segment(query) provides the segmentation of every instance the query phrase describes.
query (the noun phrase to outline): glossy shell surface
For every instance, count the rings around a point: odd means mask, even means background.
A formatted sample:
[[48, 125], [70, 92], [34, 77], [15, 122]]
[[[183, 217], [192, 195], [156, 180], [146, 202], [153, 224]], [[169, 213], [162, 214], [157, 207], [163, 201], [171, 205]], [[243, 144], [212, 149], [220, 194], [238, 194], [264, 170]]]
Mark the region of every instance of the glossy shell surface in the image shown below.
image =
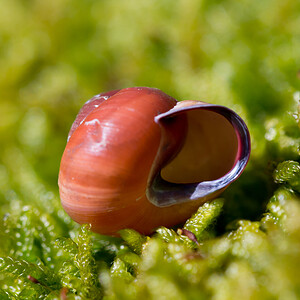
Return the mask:
[[172, 226], [184, 221], [203, 203], [217, 196], [233, 181], [240, 175], [247, 163], [250, 153], [250, 139], [246, 125], [240, 117], [228, 108], [196, 101], [185, 101], [179, 102], [157, 89], [140, 87], [113, 91], [95, 96], [84, 105], [73, 124], [70, 131], [67, 144], [61, 162], [59, 177], [59, 187], [62, 204], [67, 213], [78, 223], [91, 223], [94, 231], [103, 234], [116, 235], [119, 230], [125, 228], [131, 228], [148, 235], [158, 226]]

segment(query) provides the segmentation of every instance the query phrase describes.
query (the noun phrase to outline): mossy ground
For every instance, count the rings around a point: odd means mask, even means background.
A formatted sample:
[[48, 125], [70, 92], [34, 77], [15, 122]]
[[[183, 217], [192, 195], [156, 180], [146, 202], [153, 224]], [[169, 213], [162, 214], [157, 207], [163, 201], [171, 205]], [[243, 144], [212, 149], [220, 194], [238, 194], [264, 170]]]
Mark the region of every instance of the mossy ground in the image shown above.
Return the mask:
[[[253, 299], [300, 299], [300, 206], [299, 197], [300, 187], [298, 105], [300, 94], [300, 2], [292, 0], [233, 1], [160, 0], [148, 1], [127, 0], [79, 1], [62, 0], [44, 1], [0, 0], [0, 207], [0, 299]], [[130, 86], [147, 86], [156, 87], [180, 100], [195, 99], [228, 106], [240, 114], [249, 126], [252, 142], [252, 157], [243, 175], [218, 199], [201, 207], [195, 216], [177, 228], [159, 228], [152, 236], [146, 237], [130, 230], [124, 230], [119, 238], [100, 236], [90, 232], [89, 227], [76, 225], [62, 210], [58, 196], [57, 179], [60, 159], [66, 142], [67, 133], [80, 107], [87, 100], [100, 92]]]

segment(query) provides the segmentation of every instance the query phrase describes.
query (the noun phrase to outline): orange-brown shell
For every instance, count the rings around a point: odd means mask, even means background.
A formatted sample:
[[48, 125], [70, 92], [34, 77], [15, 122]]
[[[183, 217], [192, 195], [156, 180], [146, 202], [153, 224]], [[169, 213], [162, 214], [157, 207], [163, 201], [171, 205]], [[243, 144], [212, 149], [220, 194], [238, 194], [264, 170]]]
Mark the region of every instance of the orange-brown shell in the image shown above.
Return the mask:
[[[115, 236], [120, 229], [131, 228], [147, 235], [158, 226], [172, 226], [184, 221], [203, 203], [221, 193], [241, 172], [241, 165], [229, 182], [211, 190], [206, 194], [201, 192], [199, 197], [192, 194], [200, 183], [195, 183], [194, 180], [205, 182], [225, 177], [235, 168], [240, 159], [241, 148], [245, 147], [241, 141], [240, 133], [235, 123], [231, 124], [228, 118], [211, 110], [211, 106], [204, 108], [205, 114], [221, 115], [233, 131], [229, 135], [234, 146], [227, 145], [234, 153], [229, 155], [227, 166], [224, 170], [213, 172], [217, 178], [207, 178], [202, 176], [202, 171], [195, 171], [193, 161], [198, 161], [198, 153], [190, 154], [194, 147], [185, 145], [190, 139], [189, 128], [194, 128], [189, 119], [199, 119], [192, 111], [200, 108], [201, 102], [181, 103], [157, 89], [147, 88], [130, 88], [99, 95], [90, 100], [81, 110], [71, 129], [66, 147], [61, 162], [59, 177], [59, 187], [62, 204], [67, 213], [78, 223], [90, 223], [94, 232]], [[206, 151], [204, 147], [195, 145], [195, 151], [205, 151], [199, 155], [205, 156], [213, 150]], [[195, 173], [186, 182], [183, 173], [190, 169]], [[175, 158], [189, 155], [178, 163]], [[216, 143], [209, 136], [205, 143]], [[246, 146], [247, 150], [250, 153], [250, 146]], [[249, 136], [243, 138], [249, 142]], [[246, 164], [244, 155], [244, 161], [242, 170]], [[204, 165], [204, 171], [210, 168]], [[178, 191], [176, 196], [172, 191]], [[169, 185], [171, 192], [167, 190]], [[207, 130], [204, 134], [209, 135]]]

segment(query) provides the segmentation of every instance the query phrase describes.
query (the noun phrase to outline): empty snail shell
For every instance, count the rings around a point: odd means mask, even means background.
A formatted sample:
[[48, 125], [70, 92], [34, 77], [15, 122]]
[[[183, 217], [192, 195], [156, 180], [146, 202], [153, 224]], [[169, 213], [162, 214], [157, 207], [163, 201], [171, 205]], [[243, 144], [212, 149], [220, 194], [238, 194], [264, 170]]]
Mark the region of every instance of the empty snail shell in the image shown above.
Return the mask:
[[216, 197], [242, 173], [248, 161], [250, 153], [250, 139], [248, 130], [242, 119], [233, 111], [225, 107], [197, 101], [184, 101], [178, 102], [158, 89], [142, 87], [136, 87], [113, 91], [95, 96], [83, 106], [71, 128], [65, 150], [62, 157], [59, 175], [59, 186], [62, 205], [71, 218], [79, 223], [90, 223], [94, 231], [101, 234], [114, 235], [123, 228], [131, 228], [147, 235], [158, 226], [173, 226], [185, 221], [201, 204]]

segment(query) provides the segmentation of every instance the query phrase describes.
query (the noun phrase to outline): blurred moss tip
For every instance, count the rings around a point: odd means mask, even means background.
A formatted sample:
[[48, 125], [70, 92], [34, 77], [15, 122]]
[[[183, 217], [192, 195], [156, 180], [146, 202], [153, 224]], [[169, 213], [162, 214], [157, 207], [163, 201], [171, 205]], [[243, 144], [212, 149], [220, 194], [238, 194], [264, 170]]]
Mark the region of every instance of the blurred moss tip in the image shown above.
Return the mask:
[[287, 182], [300, 176], [300, 165], [298, 162], [290, 160], [289, 160], [287, 161], [286, 161], [279, 163], [273, 174], [274, 181], [277, 183], [282, 183]]

